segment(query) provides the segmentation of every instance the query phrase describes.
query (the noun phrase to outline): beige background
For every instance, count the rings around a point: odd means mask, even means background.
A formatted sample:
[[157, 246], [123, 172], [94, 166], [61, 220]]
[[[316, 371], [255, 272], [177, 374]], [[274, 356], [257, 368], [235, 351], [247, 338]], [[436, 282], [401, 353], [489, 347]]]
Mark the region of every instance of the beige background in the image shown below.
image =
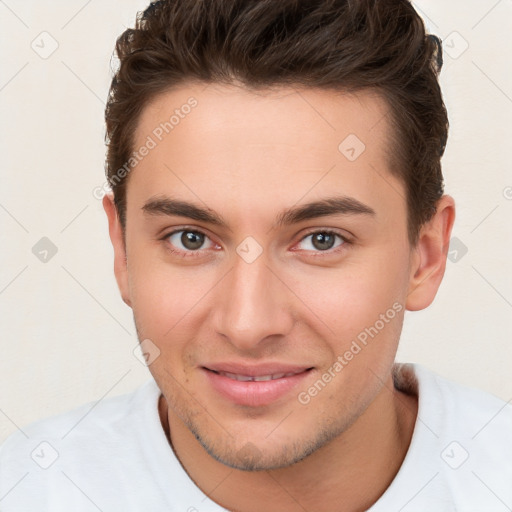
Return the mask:
[[[3, 235], [0, 268], [1, 353], [0, 362], [0, 441], [17, 428], [38, 419], [82, 404], [129, 391], [150, 377], [148, 371], [132, 353], [137, 343], [130, 309], [120, 299], [113, 274], [113, 256], [101, 203], [92, 192], [104, 182], [103, 110], [110, 79], [110, 58], [116, 36], [133, 23], [135, 12], [147, 5], [145, 0], [78, 0], [42, 1], [0, 0], [1, 67], [0, 82], [2, 186], [0, 190], [0, 224]], [[447, 192], [455, 197], [458, 208], [453, 249], [444, 283], [433, 305], [425, 311], [407, 314], [398, 360], [419, 362], [452, 379], [490, 391], [506, 400], [512, 399], [512, 181], [510, 148], [512, 139], [512, 0], [422, 0], [415, 3], [429, 29], [444, 39], [445, 53], [442, 86], [452, 125], [443, 165]], [[57, 254], [42, 263], [31, 250], [45, 236], [57, 247]]]

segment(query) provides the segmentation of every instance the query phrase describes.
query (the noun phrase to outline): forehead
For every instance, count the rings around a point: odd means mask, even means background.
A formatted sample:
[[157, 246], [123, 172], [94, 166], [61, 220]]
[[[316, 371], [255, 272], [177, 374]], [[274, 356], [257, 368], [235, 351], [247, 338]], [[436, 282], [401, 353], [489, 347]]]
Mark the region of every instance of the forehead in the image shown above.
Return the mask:
[[[386, 119], [389, 109], [384, 99], [373, 89], [350, 94], [345, 92], [298, 87], [276, 87], [257, 90], [249, 90], [241, 85], [206, 84], [190, 84], [159, 94], [146, 105], [140, 117], [135, 136], [136, 145], [142, 143], [145, 136], [152, 133], [158, 138], [164, 137], [172, 132], [175, 137], [186, 131], [185, 125], [192, 124], [196, 130], [199, 126], [203, 135], [218, 136], [217, 144], [219, 149], [237, 149], [229, 146], [229, 141], [236, 140], [244, 146], [259, 144], [273, 146], [291, 142], [298, 147], [305, 143], [311, 150], [341, 150], [338, 146], [348, 135], [354, 135], [369, 149], [377, 149], [377, 145], [389, 134]], [[196, 150], [200, 149], [201, 139], [187, 136], [187, 142]]]
[[[307, 195], [309, 200], [337, 192], [356, 198], [368, 204], [390, 194], [396, 196], [402, 185], [389, 172], [389, 141], [388, 106], [380, 96], [371, 91], [354, 94], [314, 89], [287, 87], [253, 91], [237, 85], [205, 84], [189, 84], [158, 95], [142, 111], [134, 137], [134, 149], [139, 152], [145, 146], [151, 147], [131, 172], [128, 194], [143, 200], [160, 193], [171, 192], [195, 200], [208, 197], [215, 206], [226, 206], [223, 201], [248, 205], [274, 200], [274, 204], [296, 202]], [[389, 200], [404, 200], [398, 196]]]

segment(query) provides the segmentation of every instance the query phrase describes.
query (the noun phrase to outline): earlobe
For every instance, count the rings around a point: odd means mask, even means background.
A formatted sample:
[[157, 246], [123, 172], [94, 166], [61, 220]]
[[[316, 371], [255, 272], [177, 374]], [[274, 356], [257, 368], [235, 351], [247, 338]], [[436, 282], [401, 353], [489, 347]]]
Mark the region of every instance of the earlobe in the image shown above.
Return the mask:
[[109, 229], [109, 234], [114, 250], [114, 274], [123, 300], [130, 308], [131, 306], [127, 266], [127, 259], [125, 243], [123, 237], [123, 233], [122, 228], [114, 201], [112, 193], [104, 195], [103, 202], [103, 206], [108, 219]]
[[446, 261], [452, 229], [455, 217], [455, 203], [451, 196], [445, 195], [438, 201], [435, 216], [421, 228], [418, 242], [413, 251], [408, 293], [406, 301], [406, 309], [412, 311], [420, 310], [429, 306], [435, 297], [443, 277], [446, 266]]

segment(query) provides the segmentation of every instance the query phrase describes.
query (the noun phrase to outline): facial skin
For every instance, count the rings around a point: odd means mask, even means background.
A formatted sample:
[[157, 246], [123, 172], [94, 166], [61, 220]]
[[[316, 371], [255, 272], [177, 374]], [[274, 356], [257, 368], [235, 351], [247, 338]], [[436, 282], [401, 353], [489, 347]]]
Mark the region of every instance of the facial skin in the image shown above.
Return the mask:
[[[144, 109], [136, 133], [135, 148], [142, 146], [154, 130], [193, 95], [198, 104], [131, 171], [127, 192], [126, 247], [111, 196], [103, 200], [115, 253], [115, 275], [124, 301], [133, 309], [139, 340], [150, 339], [161, 352], [149, 368], [161, 390], [160, 413], [176, 454], [194, 482], [225, 508], [242, 511], [361, 510], [375, 502], [393, 479], [407, 451], [417, 413], [417, 400], [394, 389], [391, 374], [405, 309], [420, 310], [431, 304], [443, 276], [454, 213], [453, 198], [443, 195], [434, 218], [422, 228], [417, 247], [409, 246], [404, 185], [388, 170], [386, 153], [389, 128], [384, 100], [369, 93], [349, 95], [309, 89], [286, 88], [258, 94], [237, 86], [190, 84], [158, 96]], [[207, 367], [232, 362], [255, 369], [270, 363], [308, 369], [292, 389], [267, 404], [237, 404], [212, 386]], [[337, 196], [357, 201], [374, 213], [340, 212], [277, 226], [276, 219], [286, 210]], [[399, 310], [357, 354], [305, 405], [296, 398], [316, 383], [351, 346], [361, 332], [373, 325], [394, 306]], [[143, 210], [146, 204], [165, 197], [195, 205], [223, 219], [224, 225], [177, 215], [165, 215]], [[337, 148], [349, 134], [355, 134], [367, 147], [355, 161], [350, 161]], [[180, 229], [205, 234], [183, 245]], [[255, 251], [259, 245], [262, 254], [248, 263], [239, 247]], [[333, 231], [339, 236], [315, 244], [312, 235]], [[252, 246], [239, 245], [250, 236]]]

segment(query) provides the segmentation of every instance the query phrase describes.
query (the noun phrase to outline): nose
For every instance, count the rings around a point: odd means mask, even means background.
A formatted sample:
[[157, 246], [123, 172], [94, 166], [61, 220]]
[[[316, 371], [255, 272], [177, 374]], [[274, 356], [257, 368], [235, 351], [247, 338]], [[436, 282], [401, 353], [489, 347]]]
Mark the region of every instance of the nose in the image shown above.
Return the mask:
[[250, 264], [236, 254], [234, 258], [234, 264], [216, 291], [213, 316], [215, 331], [229, 340], [231, 344], [241, 351], [252, 351], [260, 349], [268, 344], [289, 334], [293, 325], [292, 297], [293, 293], [289, 290], [276, 270], [272, 269], [266, 258], [262, 255]]

